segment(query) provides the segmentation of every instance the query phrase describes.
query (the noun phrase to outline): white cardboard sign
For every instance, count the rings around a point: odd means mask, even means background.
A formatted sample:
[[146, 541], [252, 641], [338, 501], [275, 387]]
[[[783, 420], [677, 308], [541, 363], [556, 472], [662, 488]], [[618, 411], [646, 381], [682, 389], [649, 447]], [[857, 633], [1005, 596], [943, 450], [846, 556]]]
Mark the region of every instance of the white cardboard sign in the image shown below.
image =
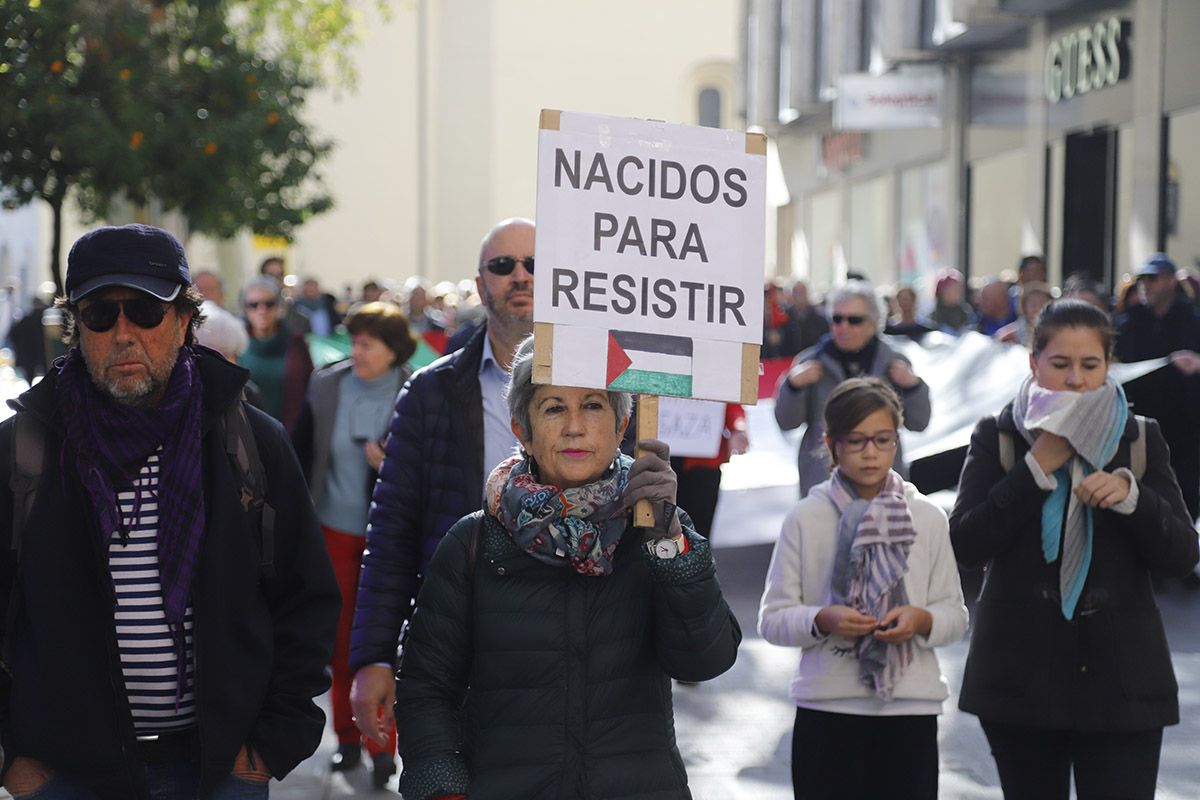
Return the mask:
[[544, 110], [539, 140], [534, 322], [554, 325], [553, 384], [735, 401], [741, 396], [745, 344], [761, 345], [766, 168], [765, 139], [758, 135], [648, 121]]
[[670, 445], [671, 456], [711, 458], [718, 454], [725, 428], [725, 404], [720, 402], [695, 400], [673, 397], [660, 398], [658, 413], [658, 438]]

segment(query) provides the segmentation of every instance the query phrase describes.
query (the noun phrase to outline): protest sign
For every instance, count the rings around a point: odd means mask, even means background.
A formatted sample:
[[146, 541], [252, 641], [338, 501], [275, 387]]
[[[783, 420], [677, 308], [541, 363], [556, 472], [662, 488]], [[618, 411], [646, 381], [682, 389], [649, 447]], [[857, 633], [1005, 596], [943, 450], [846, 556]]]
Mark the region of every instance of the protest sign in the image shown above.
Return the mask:
[[535, 382], [747, 403], [756, 402], [758, 355], [762, 332], [766, 143], [765, 136], [664, 123], [543, 110], [539, 140], [534, 320], [536, 324]]
[[724, 434], [726, 413], [724, 403], [672, 397], [662, 397], [659, 404], [658, 437], [670, 445], [671, 456], [706, 458], [712, 458], [718, 455]]

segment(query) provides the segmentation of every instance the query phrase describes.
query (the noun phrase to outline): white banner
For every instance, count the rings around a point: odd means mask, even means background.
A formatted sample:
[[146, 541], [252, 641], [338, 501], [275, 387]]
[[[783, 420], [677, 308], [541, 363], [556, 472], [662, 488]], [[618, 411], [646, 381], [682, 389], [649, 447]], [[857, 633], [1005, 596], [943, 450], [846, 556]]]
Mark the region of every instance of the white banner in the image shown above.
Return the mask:
[[918, 74], [906, 73], [875, 76], [868, 74], [844, 74], [837, 79], [837, 93], [834, 103], [834, 127], [839, 130], [860, 130], [940, 127], [942, 123], [942, 102], [945, 80], [940, 72], [923, 72]]

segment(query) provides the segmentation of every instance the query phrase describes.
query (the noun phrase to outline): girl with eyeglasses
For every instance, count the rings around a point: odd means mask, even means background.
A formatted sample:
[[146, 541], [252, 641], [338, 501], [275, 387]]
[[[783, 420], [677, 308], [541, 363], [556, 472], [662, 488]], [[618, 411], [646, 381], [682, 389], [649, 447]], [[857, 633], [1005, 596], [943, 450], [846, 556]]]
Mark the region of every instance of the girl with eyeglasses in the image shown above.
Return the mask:
[[938, 779], [937, 717], [949, 692], [933, 648], [959, 641], [966, 632], [967, 614], [944, 513], [893, 470], [903, 416], [897, 392], [879, 378], [852, 378], [834, 389], [824, 409], [824, 442], [833, 463], [832, 474], [808, 493], [786, 518], [772, 557], [758, 618], [758, 632], [772, 644], [801, 648], [798, 670], [791, 684], [791, 698], [797, 707], [792, 749], [793, 786], [796, 800], [873, 800], [881, 797], [936, 800]]
[[1200, 559], [1196, 534], [1170, 464], [1168, 448], [1157, 422], [1130, 414], [1122, 387], [1108, 375], [1115, 334], [1107, 314], [1080, 300], [1059, 300], [1044, 307], [1033, 331], [1031, 371], [1012, 402], [996, 416], [981, 419], [972, 436], [949, 526], [956, 555], [963, 566], [989, 568], [979, 598], [959, 703], [961, 709], [977, 715], [989, 742], [1006, 799], [1067, 800], [1073, 773], [1078, 798], [1154, 798], [1164, 726], [1179, 723], [1178, 689], [1163, 625], [1152, 589], [1151, 575], [1186, 575]]
[[[834, 388], [847, 378], [871, 376], [884, 379], [895, 389], [901, 401], [905, 427], [916, 432], [927, 428], [931, 413], [929, 387], [914, 372], [909, 361], [880, 336], [882, 315], [880, 302], [869, 283], [853, 280], [827, 293], [826, 300], [831, 330], [818, 343], [797, 355], [790, 369], [780, 380], [775, 392], [775, 418], [781, 429], [790, 430], [807, 425], [798, 452], [799, 487], [801, 498], [827, 477], [828, 471], [822, 452], [823, 437], [822, 412]], [[896, 457], [896, 470], [906, 476], [903, 454]]]

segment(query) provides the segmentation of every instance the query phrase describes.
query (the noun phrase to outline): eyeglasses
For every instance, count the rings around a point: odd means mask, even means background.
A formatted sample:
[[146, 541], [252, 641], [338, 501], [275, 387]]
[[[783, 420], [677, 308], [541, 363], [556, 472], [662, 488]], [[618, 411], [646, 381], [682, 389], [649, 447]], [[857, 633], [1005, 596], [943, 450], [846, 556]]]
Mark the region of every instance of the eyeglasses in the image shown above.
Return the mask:
[[858, 326], [863, 324], [867, 318], [861, 315], [849, 315], [833, 314], [831, 317], [832, 324], [837, 325], [844, 323], [854, 326]]
[[153, 329], [162, 323], [169, 304], [147, 297], [138, 297], [119, 300], [98, 300], [79, 310], [78, 316], [81, 322], [90, 330], [97, 333], [105, 332], [113, 328], [122, 312], [131, 323], [143, 329]]
[[854, 453], [864, 450], [868, 442], [873, 442], [878, 450], [889, 450], [897, 448], [899, 441], [899, 434], [895, 432], [882, 432], [871, 436], [854, 433], [838, 438], [837, 442], [842, 445], [846, 452]]
[[247, 301], [244, 305], [247, 310], [258, 310], [259, 308], [272, 309], [277, 306], [277, 300], [263, 300], [261, 301]]
[[517, 258], [510, 256], [498, 256], [485, 262], [484, 267], [490, 272], [499, 276], [507, 276], [513, 271], [517, 263], [521, 263], [529, 274], [534, 274], [534, 257]]

